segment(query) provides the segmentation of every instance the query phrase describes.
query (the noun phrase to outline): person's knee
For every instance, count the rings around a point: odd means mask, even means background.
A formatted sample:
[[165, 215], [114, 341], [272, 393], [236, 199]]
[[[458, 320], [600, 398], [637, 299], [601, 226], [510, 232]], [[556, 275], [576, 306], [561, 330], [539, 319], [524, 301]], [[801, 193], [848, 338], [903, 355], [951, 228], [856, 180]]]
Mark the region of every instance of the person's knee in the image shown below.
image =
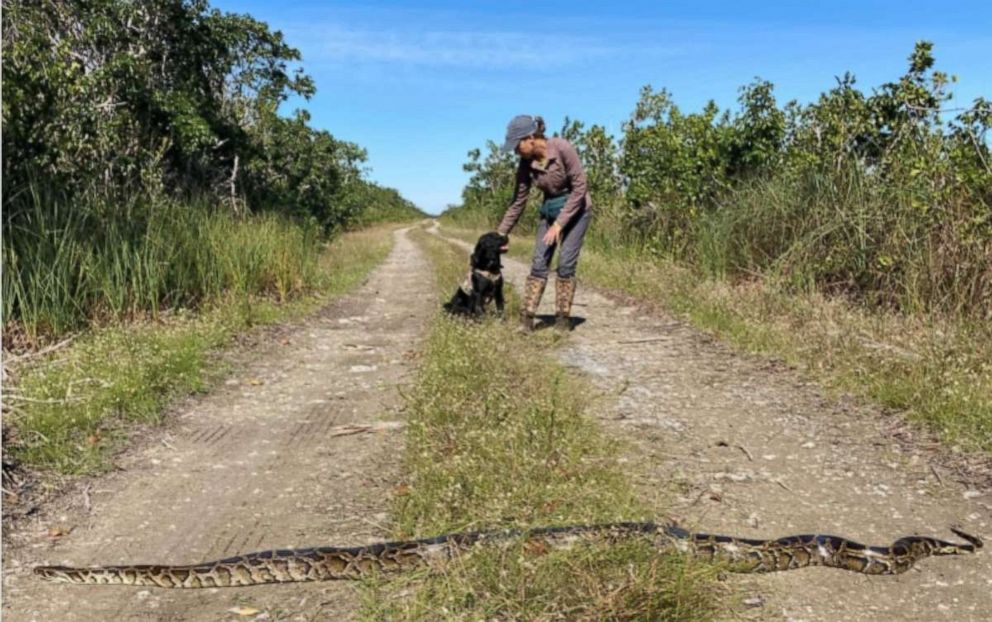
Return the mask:
[[540, 278], [547, 278], [550, 272], [550, 263], [547, 258], [543, 253], [535, 252], [535, 253], [532, 259], [531, 268], [531, 275]]
[[568, 252], [563, 253], [559, 260], [557, 267], [557, 274], [559, 278], [571, 278], [575, 276], [579, 257], [578, 249], [566, 249]]

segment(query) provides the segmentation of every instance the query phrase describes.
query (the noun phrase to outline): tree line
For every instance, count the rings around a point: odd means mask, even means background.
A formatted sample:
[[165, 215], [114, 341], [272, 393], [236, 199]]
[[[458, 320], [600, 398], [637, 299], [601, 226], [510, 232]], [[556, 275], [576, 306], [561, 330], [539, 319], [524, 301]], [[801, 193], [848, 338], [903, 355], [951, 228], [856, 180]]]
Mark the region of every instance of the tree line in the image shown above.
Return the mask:
[[[156, 246], [195, 247], [205, 238], [184, 228], [209, 228], [187, 217], [190, 209], [215, 222], [218, 217], [241, 219], [264, 213], [325, 234], [376, 220], [411, 217], [420, 211], [396, 191], [376, 185], [366, 178], [367, 153], [362, 147], [312, 127], [306, 110], [280, 115], [280, 107], [292, 98], [310, 99], [316, 91], [313, 79], [303, 71], [301, 55], [280, 33], [252, 16], [220, 12], [204, 0], [53, 0], [3, 0], [3, 147], [4, 325], [39, 315], [41, 307], [78, 307], [63, 317], [39, 321], [64, 328], [77, 325], [108, 306], [134, 310], [173, 304], [195, 304], [204, 289], [188, 277], [206, 257], [181, 257]], [[101, 270], [116, 271], [126, 302], [110, 304], [104, 299]], [[162, 284], [140, 295], [123, 292], [148, 279], [142, 272], [165, 262], [176, 269], [155, 268]], [[169, 276], [187, 264], [183, 277]], [[303, 235], [316, 244], [321, 236]]]
[[[293, 95], [309, 99], [316, 91], [313, 80], [302, 71], [300, 52], [285, 41], [283, 35], [250, 16], [212, 10], [206, 0], [99, 0], [36, 2], [25, 0], [5, 0], [3, 30], [4, 79], [3, 84], [3, 180], [8, 200], [33, 184], [43, 183], [49, 191], [72, 198], [80, 194], [165, 193], [176, 197], [204, 195], [228, 202], [232, 211], [265, 209], [314, 218], [327, 229], [345, 225], [364, 208], [352, 195], [370, 190], [361, 173], [367, 154], [361, 147], [311, 127], [309, 113], [298, 109], [290, 118], [279, 115], [279, 107]], [[411, 208], [394, 194], [380, 192], [378, 197]], [[17, 213], [25, 204], [14, 201], [9, 207]]]

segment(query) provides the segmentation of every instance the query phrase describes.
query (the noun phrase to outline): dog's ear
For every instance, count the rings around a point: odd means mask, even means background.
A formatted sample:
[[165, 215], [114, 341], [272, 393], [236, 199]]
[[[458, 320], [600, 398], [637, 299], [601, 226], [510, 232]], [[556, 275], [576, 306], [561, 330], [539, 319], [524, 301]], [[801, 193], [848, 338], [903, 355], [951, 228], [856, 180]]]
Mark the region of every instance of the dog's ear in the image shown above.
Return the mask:
[[486, 236], [484, 235], [477, 241], [470, 259], [472, 267], [479, 267], [479, 263], [485, 260], [485, 256], [487, 248], [486, 240]]

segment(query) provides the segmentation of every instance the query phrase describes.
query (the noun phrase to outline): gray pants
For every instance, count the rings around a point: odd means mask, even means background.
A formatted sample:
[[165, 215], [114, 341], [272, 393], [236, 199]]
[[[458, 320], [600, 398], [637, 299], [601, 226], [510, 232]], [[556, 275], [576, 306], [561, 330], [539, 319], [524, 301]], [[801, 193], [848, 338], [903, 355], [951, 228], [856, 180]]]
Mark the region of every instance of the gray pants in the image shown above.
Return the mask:
[[[557, 275], [561, 278], [569, 278], [575, 275], [577, 263], [585, 234], [588, 228], [591, 216], [589, 209], [584, 209], [574, 216], [561, 233], [561, 247], [558, 260]], [[542, 240], [553, 222], [541, 218], [538, 225], [530, 275], [547, 280], [550, 269], [550, 263], [557, 244], [553, 242], [549, 245], [545, 245]]]

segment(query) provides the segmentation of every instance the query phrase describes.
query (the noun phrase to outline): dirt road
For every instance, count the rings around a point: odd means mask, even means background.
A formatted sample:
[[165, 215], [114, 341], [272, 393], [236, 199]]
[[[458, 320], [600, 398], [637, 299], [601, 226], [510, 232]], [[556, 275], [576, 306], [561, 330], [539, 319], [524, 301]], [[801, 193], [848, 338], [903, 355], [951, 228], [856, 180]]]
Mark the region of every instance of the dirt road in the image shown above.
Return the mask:
[[[207, 620], [256, 618], [229, 613], [232, 608], [257, 609], [262, 619], [340, 619], [355, 611], [357, 598], [350, 584], [333, 582], [220, 590], [176, 591], [44, 584], [30, 576], [29, 567], [38, 563], [189, 563], [257, 549], [371, 541], [387, 535], [384, 524], [403, 437], [397, 430], [335, 437], [344, 425], [399, 420], [397, 390], [411, 369], [403, 356], [423, 333], [436, 298], [423, 295], [424, 280], [408, 276], [428, 273], [425, 258], [401, 231], [389, 259], [360, 290], [291, 332], [288, 345], [272, 343], [230, 385], [181, 412], [168, 432], [123, 459], [120, 471], [94, 481], [87, 503], [77, 494], [14, 534], [5, 561], [4, 615], [11, 620]], [[987, 490], [970, 490], [934, 474], [926, 456], [904, 448], [885, 432], [886, 420], [868, 408], [830, 399], [794, 372], [734, 352], [669, 317], [619, 303], [581, 286], [574, 311], [586, 320], [558, 352], [562, 360], [603, 390], [594, 412], [604, 429], [629, 441], [623, 460], [639, 490], [690, 528], [760, 538], [823, 531], [879, 545], [913, 532], [947, 537], [949, 524], [986, 537], [992, 536], [992, 497]], [[746, 595], [740, 616], [768, 620], [986, 620], [992, 604], [992, 554], [929, 560], [903, 576], [875, 578], [818, 567], [773, 575], [731, 577]], [[509, 281], [520, 284], [527, 269], [519, 262], [506, 260]], [[72, 529], [63, 537], [50, 538], [51, 528]], [[543, 308], [550, 313], [551, 287]]]
[[[233, 608], [256, 609], [264, 619], [348, 619], [358, 606], [354, 588], [345, 582], [265, 586], [249, 589], [174, 591], [131, 587], [108, 588], [46, 584], [29, 574], [34, 564], [190, 563], [254, 550], [332, 544], [357, 544], [381, 539], [404, 436], [399, 429], [344, 435], [347, 425], [400, 420], [398, 388], [411, 372], [408, 354], [423, 335], [436, 299], [424, 293], [426, 279], [410, 279], [409, 274], [430, 274], [427, 259], [401, 230], [389, 257], [360, 289], [253, 354], [252, 361], [220, 390], [180, 411], [169, 428], [122, 460], [118, 472], [94, 480], [87, 499], [74, 494], [13, 535], [5, 556], [3, 619], [13, 621], [201, 620], [256, 619], [229, 612]], [[70, 531], [67, 535], [52, 539], [50, 529]]]
[[[681, 523], [700, 531], [761, 538], [807, 533], [828, 533], [884, 546], [903, 535], [920, 534], [954, 539], [949, 524], [992, 540], [992, 490], [971, 490], [935, 475], [926, 455], [903, 448], [884, 428], [892, 424], [870, 408], [831, 399], [793, 372], [759, 358], [741, 355], [670, 317], [617, 303], [583, 285], [578, 286], [574, 314], [585, 319], [559, 353], [562, 361], [590, 379], [605, 394], [596, 411], [604, 429], [629, 441], [629, 453], [622, 457], [639, 489], [650, 499], [658, 499]], [[730, 579], [744, 588], [743, 618], [824, 621], [842, 620], [987, 621], [992, 613], [992, 551], [987, 548], [977, 555], [928, 559], [903, 576], [871, 577], [831, 569], [813, 568], [762, 576], [735, 576]], [[528, 268], [519, 261], [504, 259], [509, 282], [522, 284]], [[549, 283], [541, 313], [553, 314], [553, 283]]]

